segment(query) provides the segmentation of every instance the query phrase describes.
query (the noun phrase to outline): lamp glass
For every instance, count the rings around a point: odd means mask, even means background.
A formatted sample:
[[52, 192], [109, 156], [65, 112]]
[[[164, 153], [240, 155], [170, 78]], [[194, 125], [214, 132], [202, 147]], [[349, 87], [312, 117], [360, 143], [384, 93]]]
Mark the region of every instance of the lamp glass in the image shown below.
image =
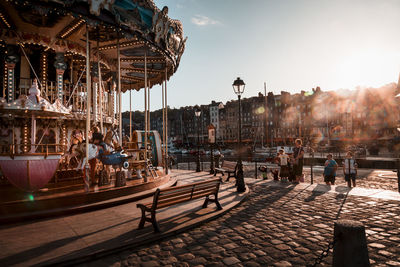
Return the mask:
[[235, 94], [240, 95], [244, 92], [245, 86], [245, 84], [243, 80], [242, 81], [239, 77], [233, 82], [232, 87], [233, 85], [233, 89], [235, 93]]

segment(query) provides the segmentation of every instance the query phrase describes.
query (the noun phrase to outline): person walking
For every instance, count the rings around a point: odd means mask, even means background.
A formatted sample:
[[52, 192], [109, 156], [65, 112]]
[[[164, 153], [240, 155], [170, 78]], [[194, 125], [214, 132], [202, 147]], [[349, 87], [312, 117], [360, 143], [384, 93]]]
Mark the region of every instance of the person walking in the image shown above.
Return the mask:
[[335, 183], [336, 171], [338, 167], [338, 165], [336, 161], [333, 158], [332, 154], [328, 154], [327, 157], [327, 159], [325, 163], [324, 172], [324, 180], [326, 183], [326, 185], [334, 185]]
[[351, 182], [353, 185], [354, 188], [356, 186], [356, 182], [357, 168], [358, 166], [354, 158], [353, 159], [353, 154], [350, 150], [346, 153], [346, 157], [343, 162], [343, 171], [345, 178], [345, 180], [350, 188], [351, 188]]
[[304, 149], [302, 146], [302, 140], [300, 139], [296, 139], [295, 142], [295, 147], [293, 150], [293, 162], [294, 160], [293, 167], [293, 171], [296, 178], [295, 182], [298, 183], [301, 181], [303, 182], [304, 180], [303, 174], [304, 154]]

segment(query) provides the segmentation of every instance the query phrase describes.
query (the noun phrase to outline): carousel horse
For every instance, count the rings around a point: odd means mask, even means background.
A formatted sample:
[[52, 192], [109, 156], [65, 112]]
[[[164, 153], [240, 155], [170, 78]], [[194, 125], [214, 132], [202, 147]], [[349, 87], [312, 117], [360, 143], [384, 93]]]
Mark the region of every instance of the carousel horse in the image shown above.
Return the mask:
[[79, 166], [79, 156], [80, 154], [78, 149], [77, 148], [80, 143], [82, 143], [83, 139], [82, 133], [80, 130], [76, 130], [72, 133], [71, 138], [71, 145], [69, 149], [63, 156], [61, 159], [61, 164], [64, 168], [68, 169], [69, 168], [73, 168], [77, 167], [78, 164]]
[[[117, 176], [116, 186], [121, 186], [125, 185], [122, 169], [128, 169], [129, 165], [128, 160], [131, 156], [126, 155], [123, 150], [117, 151], [108, 152], [100, 145], [93, 144], [89, 144], [89, 156], [86, 160], [86, 143], [83, 143], [78, 146], [78, 150], [80, 151], [81, 159], [81, 163], [79, 166], [80, 169], [84, 169], [86, 162], [91, 160], [95, 158], [99, 159], [103, 166], [113, 166], [114, 169], [120, 169], [116, 172]], [[101, 177], [101, 184], [105, 184], [104, 180], [110, 180], [104, 175], [109, 175], [108, 171], [103, 171]]]

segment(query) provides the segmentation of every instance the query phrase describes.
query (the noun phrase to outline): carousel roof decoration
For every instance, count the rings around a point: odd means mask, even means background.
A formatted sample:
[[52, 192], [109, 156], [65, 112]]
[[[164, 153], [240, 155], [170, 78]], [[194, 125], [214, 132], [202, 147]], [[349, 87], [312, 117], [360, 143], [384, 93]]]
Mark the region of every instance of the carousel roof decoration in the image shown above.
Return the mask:
[[16, 100], [8, 104], [4, 98], [0, 98], [0, 110], [4, 111], [10, 114], [21, 115], [25, 116], [27, 114], [36, 114], [42, 117], [57, 117], [69, 115], [71, 112], [72, 106], [67, 108], [61, 103], [59, 99], [56, 99], [54, 103], [52, 104], [47, 100], [40, 96], [40, 90], [35, 79], [29, 91], [29, 95], [22, 95]]
[[[86, 22], [89, 26], [89, 38], [92, 49], [92, 54], [102, 62], [107, 68], [102, 74], [117, 71], [117, 46], [119, 41], [121, 60], [122, 91], [144, 88], [144, 56], [146, 55], [150, 87], [156, 84], [160, 84], [166, 79], [165, 70], [169, 79], [178, 68], [185, 46], [186, 39], [183, 34], [182, 22], [168, 18], [168, 7], [163, 7], [160, 11], [152, 0], [38, 0], [31, 1], [17, 0], [0, 2], [0, 39], [9, 44], [38, 44], [58, 53], [62, 52], [71, 55], [86, 56]], [[84, 65], [84, 62], [79, 62], [77, 67]], [[99, 51], [97, 51], [97, 43], [99, 43]]]

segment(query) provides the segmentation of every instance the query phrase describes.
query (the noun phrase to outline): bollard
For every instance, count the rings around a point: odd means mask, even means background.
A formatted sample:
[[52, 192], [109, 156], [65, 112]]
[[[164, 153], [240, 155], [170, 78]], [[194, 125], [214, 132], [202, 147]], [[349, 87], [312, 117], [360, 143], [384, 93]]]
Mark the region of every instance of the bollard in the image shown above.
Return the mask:
[[259, 178], [256, 176], [258, 176], [257, 167], [257, 160], [255, 160], [255, 179]]
[[339, 267], [346, 266], [359, 267], [370, 266], [369, 259], [366, 237], [365, 228], [361, 222], [350, 220], [337, 220], [334, 225], [334, 240], [335, 240], [333, 248], [333, 267]]
[[311, 159], [310, 166], [311, 164], [310, 168], [311, 170], [310, 169], [311, 173], [311, 183], [312, 185], [314, 181], [313, 176], [313, 168], [314, 156], [314, 152], [312, 149], [311, 154]]

